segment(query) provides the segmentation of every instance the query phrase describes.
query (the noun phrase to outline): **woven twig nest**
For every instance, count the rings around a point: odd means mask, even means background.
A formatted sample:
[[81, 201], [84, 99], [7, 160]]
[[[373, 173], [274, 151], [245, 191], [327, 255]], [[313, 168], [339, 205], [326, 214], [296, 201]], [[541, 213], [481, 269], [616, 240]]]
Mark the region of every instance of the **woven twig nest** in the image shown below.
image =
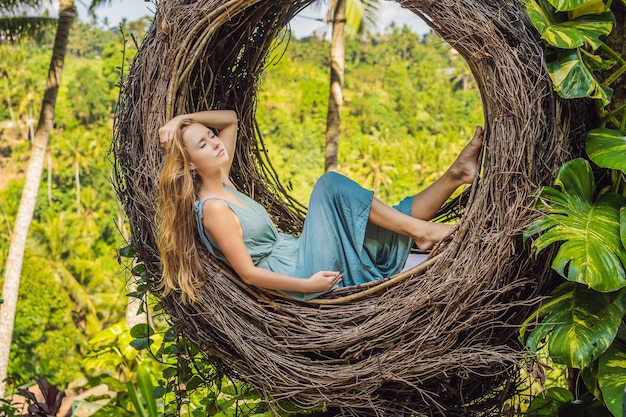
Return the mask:
[[[485, 110], [486, 136], [482, 178], [475, 186], [457, 235], [425, 272], [414, 271], [409, 278], [348, 302], [337, 300], [324, 304], [295, 302], [247, 287], [225, 265], [206, 254], [202, 259], [207, 278], [195, 306], [183, 305], [175, 295], [161, 300], [176, 327], [211, 358], [237, 377], [257, 387], [269, 400], [291, 400], [304, 407], [333, 407], [344, 415], [409, 415], [413, 413], [452, 415], [489, 414], [509, 392], [504, 383], [519, 357], [515, 329], [544, 292], [549, 269], [522, 250], [521, 231], [536, 214], [531, 210], [533, 190], [549, 181], [570, 152], [567, 138], [572, 130], [560, 113], [563, 107], [555, 97], [543, 63], [542, 52], [522, 5], [514, 0], [405, 0], [398, 3], [419, 15], [466, 59], [479, 85]], [[158, 143], [157, 129], [173, 115], [204, 109], [235, 109], [240, 117], [240, 138], [233, 171], [235, 185], [266, 206], [283, 232], [297, 232], [302, 225], [304, 210], [287, 195], [265, 158], [255, 121], [257, 83], [267, 56], [282, 28], [312, 0], [161, 0], [155, 18], [125, 81], [115, 125], [116, 188], [130, 221], [133, 248], [157, 280], [161, 273], [155, 239], [155, 183], [163, 153]]]

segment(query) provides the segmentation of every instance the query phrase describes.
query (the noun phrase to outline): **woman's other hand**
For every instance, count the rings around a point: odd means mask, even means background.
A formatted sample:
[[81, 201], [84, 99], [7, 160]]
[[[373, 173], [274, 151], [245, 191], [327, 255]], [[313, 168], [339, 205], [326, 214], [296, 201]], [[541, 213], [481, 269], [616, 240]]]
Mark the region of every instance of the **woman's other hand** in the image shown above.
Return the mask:
[[316, 292], [327, 291], [331, 289], [338, 284], [342, 279], [342, 274], [338, 271], [321, 271], [316, 273], [309, 278], [310, 283], [312, 287], [310, 292]]

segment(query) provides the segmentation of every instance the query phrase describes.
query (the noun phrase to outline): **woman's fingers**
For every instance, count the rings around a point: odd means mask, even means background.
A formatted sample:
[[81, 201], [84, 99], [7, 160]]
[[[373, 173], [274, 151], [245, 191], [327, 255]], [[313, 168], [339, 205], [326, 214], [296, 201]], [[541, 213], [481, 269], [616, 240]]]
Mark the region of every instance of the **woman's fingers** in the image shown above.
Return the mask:
[[333, 286], [339, 283], [342, 279], [343, 278], [341, 273], [338, 271], [329, 271], [328, 273], [329, 275], [332, 279], [332, 284]]
[[159, 130], [159, 137], [161, 146], [167, 150], [169, 148], [171, 137], [171, 132], [170, 130], [165, 128], [166, 127], [161, 127]]
[[339, 271], [319, 271], [310, 278], [315, 281], [317, 287], [319, 284], [319, 290], [325, 291], [331, 289], [339, 283], [340, 283], [343, 277]]
[[176, 116], [168, 121], [167, 123], [160, 128], [158, 132], [159, 134], [159, 138], [161, 146], [166, 150], [168, 150], [170, 145], [171, 145], [171, 141], [173, 137], [174, 131], [178, 126], [181, 120], [180, 116]]

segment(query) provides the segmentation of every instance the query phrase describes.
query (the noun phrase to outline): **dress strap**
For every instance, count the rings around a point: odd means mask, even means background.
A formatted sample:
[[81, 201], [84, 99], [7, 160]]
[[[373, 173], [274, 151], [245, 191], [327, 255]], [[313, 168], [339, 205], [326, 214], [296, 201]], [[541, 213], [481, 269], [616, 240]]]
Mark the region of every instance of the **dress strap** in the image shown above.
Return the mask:
[[217, 246], [213, 240], [209, 237], [204, 229], [203, 222], [203, 207], [205, 202], [214, 198], [209, 198], [202, 200], [198, 200], [194, 202], [194, 207], [195, 217], [197, 225], [198, 233], [203, 243], [212, 255], [221, 260], [226, 262], [226, 258], [222, 255], [217, 253]]

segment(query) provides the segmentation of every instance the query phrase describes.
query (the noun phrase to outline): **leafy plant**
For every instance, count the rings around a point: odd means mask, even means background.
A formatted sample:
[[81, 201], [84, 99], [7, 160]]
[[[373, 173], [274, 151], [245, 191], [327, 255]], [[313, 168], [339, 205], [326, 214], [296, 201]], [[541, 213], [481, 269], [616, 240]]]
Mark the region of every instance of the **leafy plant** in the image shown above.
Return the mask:
[[626, 131], [603, 128], [599, 128], [588, 132], [586, 144], [586, 151], [590, 159], [594, 161], [599, 167], [618, 170], [626, 172], [626, 158], [623, 157], [626, 155]]
[[137, 369], [137, 382], [138, 390], [130, 380], [127, 384], [128, 393], [132, 403], [135, 407], [136, 415], [140, 417], [158, 417], [159, 415], [157, 410], [158, 408], [154, 393], [155, 388], [151, 380], [151, 376], [145, 366], [140, 365]]
[[587, 63], [591, 60], [602, 61], [594, 52], [601, 46], [608, 48], [600, 39], [601, 36], [610, 34], [615, 23], [615, 17], [602, 0], [549, 0], [524, 0], [530, 19], [546, 43], [546, 63], [557, 93], [565, 98], [577, 98], [588, 97], [600, 99], [603, 105], [609, 104], [611, 93], [611, 89], [600, 83], [595, 76]]
[[22, 414], [19, 412], [17, 404], [14, 403], [11, 398], [0, 398], [0, 417], [17, 417]]
[[49, 383], [45, 377], [42, 377], [35, 380], [43, 396], [44, 400], [43, 402], [39, 402], [34, 393], [26, 389], [18, 388], [17, 390], [21, 395], [25, 397], [28, 403], [28, 413], [24, 416], [43, 417], [51, 417], [57, 415], [61, 406], [65, 393]]
[[538, 208], [547, 215], [541, 217], [524, 231], [525, 237], [539, 235], [533, 243], [538, 252], [555, 243], [563, 240], [552, 262], [552, 268], [568, 280], [585, 284], [595, 290], [604, 292], [615, 291], [626, 285], [626, 250], [620, 238], [620, 210], [626, 203], [626, 199], [618, 194], [610, 192], [603, 193], [596, 198], [596, 190], [595, 181], [589, 164], [585, 159], [579, 158], [568, 162], [561, 167], [555, 180], [555, 187], [545, 187], [541, 190]]
[[[559, 171], [552, 187], [539, 189], [537, 208], [544, 214], [524, 231], [524, 239], [533, 238], [533, 246], [537, 253], [555, 244], [559, 245], [550, 266], [568, 281], [558, 286], [547, 301], [520, 328], [520, 339], [533, 353], [545, 348], [553, 361], [580, 370], [580, 377], [588, 391], [580, 399], [575, 393], [554, 387], [542, 398], [532, 399], [529, 415], [608, 415], [621, 416], [626, 373], [623, 350], [626, 294], [626, 195], [624, 184], [626, 166], [625, 117], [620, 121], [617, 116], [624, 115], [626, 104], [610, 110], [612, 91], [610, 87], [626, 70], [626, 61], [600, 39], [609, 34], [615, 25], [615, 19], [609, 7], [611, 3], [600, 0], [524, 0], [531, 19], [546, 43], [546, 63], [556, 91], [563, 98], [595, 98], [599, 124], [587, 134], [586, 149], [588, 157], [596, 167], [582, 157], [565, 163]], [[600, 83], [595, 73], [609, 70], [619, 63], [620, 67]], [[596, 178], [600, 178], [602, 186], [597, 185]], [[576, 404], [583, 406], [574, 410]]]

